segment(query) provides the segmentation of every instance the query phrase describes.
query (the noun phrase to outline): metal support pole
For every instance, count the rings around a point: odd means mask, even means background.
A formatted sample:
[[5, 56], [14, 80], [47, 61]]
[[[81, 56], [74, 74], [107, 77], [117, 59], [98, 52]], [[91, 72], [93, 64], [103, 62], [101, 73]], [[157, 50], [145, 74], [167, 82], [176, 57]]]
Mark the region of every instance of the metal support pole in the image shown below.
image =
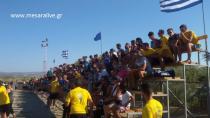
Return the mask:
[[[207, 99], [208, 103], [208, 115], [210, 118], [210, 100], [209, 102], [210, 98], [210, 87], [209, 72], [209, 64], [208, 59], [206, 59], [207, 69], [208, 73], [207, 71], [208, 76], [207, 74], [208, 80], [208, 101]], [[204, 0], [202, 2], [202, 9], [203, 23], [203, 29], [204, 27], [203, 31], [204, 29], [204, 34], [206, 34], [206, 30], [205, 17], [204, 2]], [[206, 57], [208, 54], [208, 44], [207, 39], [205, 39], [206, 53]]]
[[184, 66], [186, 66], [184, 63], [183, 67], [183, 71], [184, 85], [184, 103], [185, 107], [184, 105], [185, 109], [185, 118], [187, 118], [188, 114], [187, 113], [187, 98], [186, 93], [187, 89], [186, 85], [187, 87], [187, 83], [185, 82], [187, 82], [186, 78], [186, 74], [185, 70], [186, 72], [186, 67]]
[[101, 38], [100, 43], [101, 54], [102, 56], [102, 40]]
[[168, 118], [170, 118], [170, 103], [169, 90], [169, 81], [168, 80], [166, 81], [167, 87], [166, 85], [167, 91], [167, 106], [168, 114]]
[[43, 66], [43, 70], [46, 74], [48, 68], [47, 65], [47, 54], [48, 44], [48, 40], [46, 37], [46, 40], [42, 41], [41, 47], [44, 48], [44, 57]]
[[198, 64], [200, 64], [200, 51], [198, 51]]
[[47, 67], [48, 69], [47, 64], [47, 57], [48, 53], [46, 52], [48, 52], [47, 47], [46, 45], [44, 48], [45, 49], [44, 62], [44, 72], [47, 72]]

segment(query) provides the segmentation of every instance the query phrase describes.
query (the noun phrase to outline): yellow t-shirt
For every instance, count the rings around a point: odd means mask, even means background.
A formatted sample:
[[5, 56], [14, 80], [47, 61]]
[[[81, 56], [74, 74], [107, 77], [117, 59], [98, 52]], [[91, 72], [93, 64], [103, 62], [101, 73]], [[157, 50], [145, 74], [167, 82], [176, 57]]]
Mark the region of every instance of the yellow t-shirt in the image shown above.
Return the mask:
[[142, 48], [142, 52], [145, 57], [146, 55], [146, 57], [151, 55], [154, 54], [155, 50], [152, 48], [148, 48], [147, 50], [143, 50]]
[[69, 104], [70, 104], [70, 114], [86, 114], [87, 101], [89, 100], [93, 101], [92, 100], [90, 93], [85, 89], [78, 87], [76, 88], [75, 88], [68, 93], [66, 99], [66, 103]]
[[0, 105], [5, 105], [10, 103], [10, 99], [5, 87], [3, 86], [1, 86], [0, 89]]
[[162, 36], [160, 37], [161, 43], [161, 47], [167, 45], [168, 45], [168, 38], [166, 36]]
[[[192, 43], [194, 44], [198, 44], [198, 38], [196, 34], [192, 31], [188, 30], [190, 31], [186, 31], [184, 34], [187, 39], [190, 39], [192, 36]], [[181, 34], [180, 39], [183, 43], [187, 43], [187, 41]]]
[[60, 84], [59, 83], [57, 80], [55, 80], [51, 82], [50, 87], [51, 87], [50, 92], [53, 93], [57, 93], [59, 89]]
[[142, 114], [142, 118], [162, 118], [163, 108], [162, 104], [158, 101], [154, 99], [152, 99], [148, 101], [143, 109]]

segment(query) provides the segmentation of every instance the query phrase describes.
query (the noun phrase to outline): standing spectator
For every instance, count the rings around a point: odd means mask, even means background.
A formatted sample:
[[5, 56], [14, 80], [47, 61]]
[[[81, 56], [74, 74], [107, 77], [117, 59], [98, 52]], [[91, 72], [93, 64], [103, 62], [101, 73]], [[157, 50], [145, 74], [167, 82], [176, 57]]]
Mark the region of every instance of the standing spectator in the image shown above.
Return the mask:
[[47, 76], [50, 80], [51, 79], [53, 75], [53, 71], [51, 67], [49, 71], [48, 69]]
[[121, 63], [124, 56], [125, 56], [125, 52], [124, 51], [121, 47], [121, 44], [117, 43], [119, 44], [116, 44], [117, 52], [118, 58], [120, 63]]
[[140, 48], [142, 48], [143, 44], [143, 42], [141, 38], [139, 37], [137, 37], [136, 40], [136, 45]]
[[135, 52], [137, 50], [136, 41], [137, 40], [131, 40], [131, 53]]
[[12, 85], [13, 87], [12, 83], [9, 83], [7, 87], [7, 91], [10, 99], [10, 108], [8, 113], [7, 111], [7, 114], [8, 118], [11, 113], [13, 117], [14, 118], [16, 118], [16, 114], [15, 114], [12, 106], [13, 104], [14, 99], [13, 94], [13, 89]]
[[49, 88], [50, 94], [48, 100], [48, 106], [50, 107], [52, 103], [54, 108], [56, 101], [57, 98], [58, 100], [59, 94], [60, 85], [57, 77], [55, 76], [53, 76], [53, 80], [50, 84], [50, 90]]
[[156, 38], [155, 39], [154, 32], [150, 32], [149, 31], [148, 36], [151, 40], [151, 47], [155, 49], [158, 48], [160, 48], [161, 42], [161, 41]]
[[167, 29], [167, 32], [169, 36], [168, 44], [171, 51], [175, 59], [176, 62], [177, 60], [178, 52], [178, 48], [179, 34], [174, 33], [174, 30], [172, 28], [168, 28], [170, 29]]
[[131, 49], [130, 43], [126, 43], [125, 46], [125, 52], [126, 54], [130, 53]]
[[[159, 48], [156, 52], [161, 56], [159, 57], [162, 57], [164, 66], [166, 64], [168, 64], [174, 62], [174, 59], [172, 54], [168, 45], [168, 39], [164, 34], [164, 30], [162, 29], [160, 29], [158, 33], [159, 38], [160, 36], [161, 45], [160, 50]], [[163, 68], [165, 67], [161, 67]]]
[[6, 112], [7, 114], [10, 110], [10, 99], [7, 91], [5, 87], [6, 86], [4, 86], [2, 81], [0, 81], [0, 112], [1, 118], [7, 118], [7, 115]]
[[158, 32], [158, 36], [160, 37], [161, 45], [161, 47], [167, 46], [168, 44], [168, 39], [164, 34], [164, 30], [162, 29], [161, 28]]
[[82, 88], [81, 89], [81, 84], [82, 84], [79, 80], [75, 80], [75, 83], [73, 89], [69, 92], [68, 93], [65, 101], [66, 101], [65, 105], [68, 106], [70, 106], [70, 118], [87, 118], [87, 107], [88, 103], [92, 105], [93, 105], [93, 101], [90, 94], [86, 89]]
[[142, 94], [146, 103], [142, 111], [142, 118], [162, 118], [163, 108], [162, 104], [158, 101], [154, 99], [153, 99], [152, 95], [152, 91], [151, 87], [147, 84], [142, 84], [141, 86]]

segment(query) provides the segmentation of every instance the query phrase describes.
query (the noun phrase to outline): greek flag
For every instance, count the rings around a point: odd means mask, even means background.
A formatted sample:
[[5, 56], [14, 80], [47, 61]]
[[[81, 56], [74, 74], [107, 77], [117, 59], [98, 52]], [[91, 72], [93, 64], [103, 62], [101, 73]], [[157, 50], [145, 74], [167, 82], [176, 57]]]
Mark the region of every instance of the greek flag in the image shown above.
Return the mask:
[[101, 39], [101, 32], [100, 32], [97, 34], [96, 35], [94, 39], [94, 41], [102, 40]]
[[173, 12], [188, 8], [192, 7], [203, 2], [203, 0], [160, 0], [160, 8], [162, 12]]

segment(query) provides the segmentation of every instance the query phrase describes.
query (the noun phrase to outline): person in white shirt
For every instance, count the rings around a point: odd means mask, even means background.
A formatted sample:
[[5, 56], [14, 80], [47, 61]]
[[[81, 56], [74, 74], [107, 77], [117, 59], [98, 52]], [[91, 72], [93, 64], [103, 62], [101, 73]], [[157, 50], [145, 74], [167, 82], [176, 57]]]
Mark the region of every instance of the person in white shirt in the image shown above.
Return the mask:
[[131, 103], [133, 100], [134, 102], [134, 98], [130, 92], [126, 90], [125, 86], [124, 85], [120, 85], [119, 90], [117, 94], [117, 98], [116, 99], [115, 104], [112, 108], [112, 110], [114, 114], [114, 118], [121, 118], [120, 113], [124, 112], [130, 109]]

